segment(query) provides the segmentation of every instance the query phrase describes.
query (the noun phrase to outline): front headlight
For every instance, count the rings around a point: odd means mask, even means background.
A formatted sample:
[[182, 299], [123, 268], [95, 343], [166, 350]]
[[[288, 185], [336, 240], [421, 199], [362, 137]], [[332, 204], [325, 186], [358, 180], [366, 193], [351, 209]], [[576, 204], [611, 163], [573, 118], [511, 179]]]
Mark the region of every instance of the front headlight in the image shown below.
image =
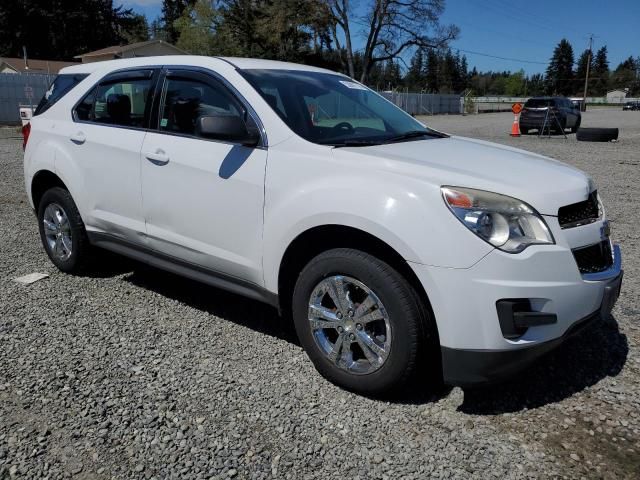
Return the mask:
[[493, 246], [509, 253], [517, 253], [522, 251], [530, 245], [541, 244], [555, 244], [554, 239], [542, 217], [529, 205], [517, 199], [503, 195], [485, 191], [466, 188], [445, 186], [441, 188], [444, 201], [459, 220], [474, 233]]

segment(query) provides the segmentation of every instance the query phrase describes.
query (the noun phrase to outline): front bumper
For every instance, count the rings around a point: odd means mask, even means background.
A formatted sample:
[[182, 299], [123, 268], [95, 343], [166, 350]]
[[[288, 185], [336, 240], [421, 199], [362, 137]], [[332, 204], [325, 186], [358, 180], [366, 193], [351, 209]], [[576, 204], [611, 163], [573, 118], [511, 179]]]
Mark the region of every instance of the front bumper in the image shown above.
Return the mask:
[[[608, 314], [618, 296], [622, 278], [622, 265], [620, 249], [616, 244], [613, 249], [614, 264], [604, 272], [581, 275], [571, 250], [572, 246], [580, 246], [599, 238], [600, 224], [594, 224], [562, 232], [555, 223], [549, 220], [557, 245], [533, 246], [514, 256], [495, 249], [469, 269], [460, 269], [411, 264], [428, 295], [437, 325], [442, 353], [444, 380], [452, 385], [465, 385], [487, 382], [503, 378], [522, 368], [561, 343], [581, 326], [593, 322], [604, 313]], [[520, 336], [505, 335], [498, 314], [497, 304], [505, 299], [527, 299], [531, 311], [553, 321], [528, 327]]]
[[608, 316], [613, 308], [620, 293], [623, 274], [622, 270], [617, 277], [606, 282], [603, 297], [600, 308], [594, 312], [572, 324], [562, 336], [555, 339], [525, 348], [499, 351], [456, 349], [441, 347], [444, 381], [448, 384], [458, 386], [467, 386], [497, 382], [507, 378], [528, 366], [544, 355], [560, 345], [569, 338], [581, 331], [592, 326]]

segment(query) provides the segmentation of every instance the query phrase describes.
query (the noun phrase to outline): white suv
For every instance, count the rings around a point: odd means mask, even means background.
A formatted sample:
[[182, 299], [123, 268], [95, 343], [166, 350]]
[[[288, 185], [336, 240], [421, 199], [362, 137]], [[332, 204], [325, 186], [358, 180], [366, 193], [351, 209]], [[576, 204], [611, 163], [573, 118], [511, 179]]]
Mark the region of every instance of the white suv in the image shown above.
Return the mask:
[[301, 344], [321, 374], [345, 388], [368, 394], [386, 393], [411, 381], [439, 381], [460, 386], [499, 379], [523, 367], [579, 329], [611, 311], [619, 293], [622, 277], [620, 249], [609, 240], [609, 228], [594, 183], [581, 171], [539, 155], [475, 140], [449, 136], [429, 129], [371, 90], [345, 76], [318, 68], [263, 60], [180, 56], [139, 58], [65, 67], [45, 96], [25, 134], [25, 184], [32, 205], [37, 213], [42, 241], [51, 261], [63, 272], [79, 272], [94, 247], [102, 247], [167, 270], [277, 306], [285, 315], [292, 317]]

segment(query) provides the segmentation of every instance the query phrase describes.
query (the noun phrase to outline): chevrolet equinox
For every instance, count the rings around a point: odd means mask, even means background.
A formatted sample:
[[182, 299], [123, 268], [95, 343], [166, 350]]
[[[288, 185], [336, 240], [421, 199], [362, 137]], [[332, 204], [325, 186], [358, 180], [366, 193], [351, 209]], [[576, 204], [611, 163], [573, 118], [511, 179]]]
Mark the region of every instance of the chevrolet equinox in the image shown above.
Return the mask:
[[80, 272], [98, 246], [160, 268], [273, 305], [293, 320], [300, 343], [321, 375], [343, 387], [364, 394], [382, 394], [412, 382], [444, 382], [463, 386], [502, 379], [530, 364], [576, 331], [609, 314], [619, 294], [622, 278], [620, 248], [612, 243], [603, 205], [593, 181], [583, 172], [549, 158], [510, 147], [444, 134], [424, 125], [365, 86], [344, 75], [313, 67], [263, 60], [185, 56], [163, 56], [99, 62], [64, 68], [41, 100], [30, 124], [24, 128], [26, 190], [37, 217], [43, 247], [58, 270], [71, 273]]

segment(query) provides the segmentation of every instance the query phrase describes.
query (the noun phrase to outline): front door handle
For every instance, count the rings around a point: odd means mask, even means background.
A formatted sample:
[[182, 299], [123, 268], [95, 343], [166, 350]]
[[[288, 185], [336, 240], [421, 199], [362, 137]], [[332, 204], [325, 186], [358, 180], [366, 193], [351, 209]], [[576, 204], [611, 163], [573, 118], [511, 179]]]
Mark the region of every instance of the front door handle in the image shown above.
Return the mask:
[[79, 145], [85, 143], [86, 139], [86, 138], [83, 132], [80, 131], [70, 136], [70, 140], [74, 143]]
[[169, 161], [169, 157], [162, 149], [158, 149], [154, 152], [149, 152], [145, 153], [145, 157], [152, 163], [159, 166], [166, 165]]

